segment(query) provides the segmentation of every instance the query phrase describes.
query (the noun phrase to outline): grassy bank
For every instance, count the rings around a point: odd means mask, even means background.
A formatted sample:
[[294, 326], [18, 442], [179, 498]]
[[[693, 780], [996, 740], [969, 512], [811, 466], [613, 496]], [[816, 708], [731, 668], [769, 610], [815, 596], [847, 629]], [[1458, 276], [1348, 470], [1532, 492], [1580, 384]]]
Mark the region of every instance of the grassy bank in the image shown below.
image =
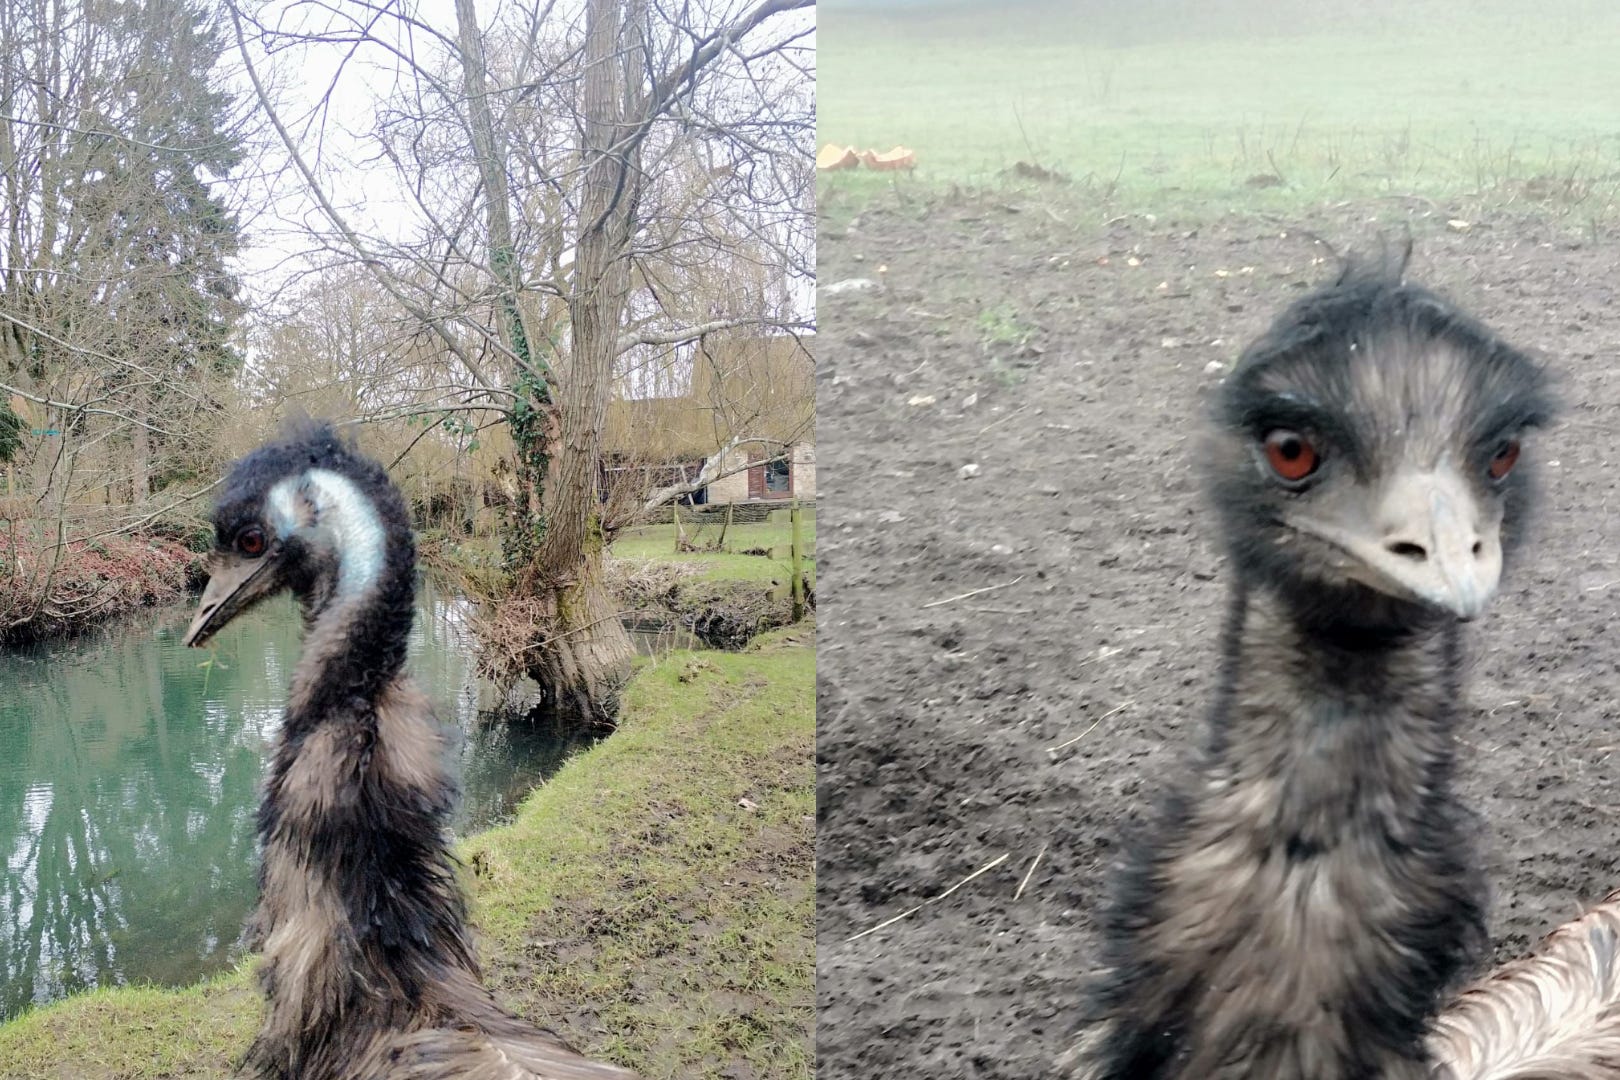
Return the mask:
[[[688, 545], [700, 550], [677, 550], [673, 523], [654, 524], [620, 534], [610, 549], [610, 574], [622, 606], [640, 620], [677, 623], [688, 628], [710, 647], [736, 648], [755, 635], [792, 622], [790, 526], [786, 509], [772, 512], [766, 522], [733, 524], [722, 537], [719, 523], [683, 524], [682, 534]], [[802, 569], [813, 602], [816, 512], [806, 509], [801, 519]]]
[[1055, 200], [1078, 199], [1164, 213], [1220, 213], [1231, 207], [1284, 210], [1305, 203], [1384, 196], [1451, 198], [1464, 193], [1495, 200], [1556, 203], [1582, 215], [1611, 216], [1616, 202], [1620, 145], [1609, 106], [1620, 97], [1620, 73], [1608, 47], [1620, 30], [1620, 8], [1567, 2], [1541, 6], [1433, 2], [1375, 12], [1256, 2], [1187, 6], [1189, 18], [1177, 22], [1117, 4], [1109, 13], [1030, 3], [1012, 19], [996, 8], [928, 4], [888, 10], [830, 4], [819, 17], [818, 140], [885, 150], [898, 143], [916, 149], [919, 168], [909, 177], [855, 170], [823, 176], [823, 217], [854, 214], [867, 196], [890, 187], [1015, 183], [1014, 163], [1027, 161], [1058, 172], [1071, 182], [1037, 185]]
[[[674, 525], [667, 521], [620, 532], [609, 549], [608, 576], [623, 617], [635, 623], [684, 626], [711, 648], [736, 648], [759, 634], [792, 622], [790, 532], [787, 509], [774, 510], [765, 522], [733, 523], [718, 550], [702, 550], [720, 542], [721, 524], [683, 519], [682, 532], [691, 549], [677, 550]], [[473, 595], [501, 596], [506, 588], [495, 538], [451, 539], [428, 532], [421, 547], [424, 563], [454, 577]], [[805, 581], [813, 596], [815, 582], [816, 511], [806, 508], [801, 523]]]
[[[803, 630], [762, 637], [744, 654], [678, 652], [641, 670], [628, 691], [619, 731], [572, 761], [527, 799], [510, 825], [470, 838], [462, 845], [491, 983], [503, 1003], [562, 1032], [579, 1047], [641, 1069], [648, 1077], [767, 1077], [802, 1080], [810, 1075], [813, 1007], [814, 652]], [[227, 1077], [258, 1021], [261, 1007], [249, 974], [250, 962], [225, 978], [184, 990], [112, 989], [83, 994], [0, 1026], [0, 1078]]]

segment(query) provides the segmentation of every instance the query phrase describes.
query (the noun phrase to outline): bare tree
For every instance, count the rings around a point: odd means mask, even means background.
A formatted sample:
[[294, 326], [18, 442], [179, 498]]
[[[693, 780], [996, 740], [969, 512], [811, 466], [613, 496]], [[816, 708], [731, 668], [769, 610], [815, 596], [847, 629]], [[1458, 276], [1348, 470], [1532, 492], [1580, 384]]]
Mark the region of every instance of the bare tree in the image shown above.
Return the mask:
[[[248, 11], [233, 6], [241, 51], [260, 98], [324, 223], [317, 240], [370, 274], [388, 298], [439, 342], [445, 407], [498, 411], [509, 437], [512, 495], [503, 541], [511, 586], [500, 607], [524, 623], [523, 665], [559, 703], [589, 715], [611, 712], [632, 652], [603, 579], [605, 533], [597, 489], [606, 406], [627, 369], [727, 328], [752, 327], [763, 333], [806, 328], [812, 253], [813, 76], [808, 18], [783, 19], [812, 0], [768, 0], [743, 7], [663, 6], [656, 0], [589, 0], [576, 12], [545, 2], [502, 10], [493, 25], [480, 28], [472, 0], [456, 0], [454, 26], [440, 26], [408, 6], [344, 5], [314, 24], [280, 1]], [[393, 172], [389, 195], [412, 222], [408, 230], [369, 227], [323, 161], [319, 125], [296, 125], [259, 70], [270, 58], [325, 45], [368, 57], [392, 73], [394, 88], [380, 104], [368, 139]], [[717, 265], [759, 287], [716, 289]]]
[[192, 482], [208, 453], [209, 424], [238, 361], [232, 341], [239, 308], [236, 279], [228, 267], [237, 250], [239, 226], [223, 179], [243, 161], [243, 116], [222, 84], [223, 41], [210, 13], [191, 0], [146, 0], [109, 6], [73, 0], [15, 0], [0, 11], [0, 233], [0, 399], [16, 422], [6, 483], [5, 544], [13, 557], [0, 565], [0, 592], [13, 601], [0, 607], [0, 635], [52, 611], [92, 611], [102, 606], [102, 596], [80, 597], [63, 609], [56, 581], [69, 549], [99, 535], [142, 527], [158, 516], [146, 503], [157, 491]]

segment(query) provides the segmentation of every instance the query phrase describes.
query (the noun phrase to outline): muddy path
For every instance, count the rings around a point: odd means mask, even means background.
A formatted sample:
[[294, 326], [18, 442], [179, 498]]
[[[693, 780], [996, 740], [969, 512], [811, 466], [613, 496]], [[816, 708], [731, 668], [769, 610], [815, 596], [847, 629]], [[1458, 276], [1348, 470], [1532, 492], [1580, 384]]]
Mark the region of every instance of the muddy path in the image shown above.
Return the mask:
[[[1303, 229], [1341, 246], [1407, 218], [1400, 204], [1346, 207], [1294, 221], [1237, 216], [1199, 227], [1133, 216], [1102, 225], [1001, 198], [873, 207], [821, 239], [820, 441], [823, 455], [819, 568], [818, 1077], [1047, 1077], [1069, 1029], [1068, 1007], [1092, 959], [1091, 919], [1118, 824], [1138, 813], [1203, 716], [1225, 586], [1192, 460], [1197, 420], [1219, 371], [1280, 307], [1330, 270]], [[1620, 880], [1620, 806], [1612, 779], [1620, 759], [1620, 629], [1612, 630], [1620, 595], [1620, 245], [1548, 220], [1488, 218], [1459, 233], [1444, 224], [1458, 212], [1414, 206], [1410, 216], [1418, 247], [1413, 274], [1458, 299], [1521, 345], [1545, 354], [1560, 374], [1566, 415], [1531, 448], [1542, 458], [1544, 501], [1531, 547], [1469, 643], [1471, 673], [1462, 723], [1464, 797], [1485, 816], [1497, 956], [1515, 955]], [[1006, 856], [953, 894], [884, 929], [847, 941]], [[878, 288], [835, 292], [826, 286], [861, 276]]]

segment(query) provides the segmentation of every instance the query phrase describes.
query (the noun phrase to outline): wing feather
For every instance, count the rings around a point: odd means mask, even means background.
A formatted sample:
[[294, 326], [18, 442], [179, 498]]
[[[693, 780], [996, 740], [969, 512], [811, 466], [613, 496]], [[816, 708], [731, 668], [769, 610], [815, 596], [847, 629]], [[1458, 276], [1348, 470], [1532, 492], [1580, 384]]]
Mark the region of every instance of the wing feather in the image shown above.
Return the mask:
[[1509, 963], [1463, 992], [1438, 1018], [1429, 1042], [1437, 1061], [1436, 1080], [1620, 1080], [1620, 938], [1620, 893], [1617, 889], [1587, 913], [1555, 930], [1532, 955]]

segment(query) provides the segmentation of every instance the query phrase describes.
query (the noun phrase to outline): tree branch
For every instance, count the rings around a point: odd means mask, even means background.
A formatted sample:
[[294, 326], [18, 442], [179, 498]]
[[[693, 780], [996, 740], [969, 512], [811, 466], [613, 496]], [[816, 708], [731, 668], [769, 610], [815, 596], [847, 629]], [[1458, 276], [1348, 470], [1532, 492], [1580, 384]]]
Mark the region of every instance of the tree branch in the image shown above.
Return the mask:
[[262, 108], [322, 212], [344, 238], [355, 256], [385, 290], [410, 313], [432, 329], [450, 350], [480, 382], [487, 386], [492, 385], [464, 346], [436, 316], [421, 307], [408, 297], [385, 268], [380, 257], [370, 252], [362, 240], [332, 203], [273, 106], [249, 54], [242, 28], [240, 12], [234, 2], [227, 2], [243, 64]]
[[723, 468], [724, 457], [744, 442], [768, 443], [787, 448], [793, 446], [792, 442], [756, 436], [733, 435], [717, 452], [705, 460], [696, 477], [689, 481], [684, 481], [654, 490], [639, 508], [638, 513], [645, 514], [680, 497], [697, 491], [717, 481], [778, 459], [774, 457], [750, 461], [728, 468]]
[[647, 114], [649, 121], [660, 115], [683, 86], [692, 83], [703, 69], [724, 51], [769, 18], [786, 12], [815, 6], [815, 0], [763, 0], [760, 4], [735, 21], [718, 29], [700, 44], [686, 62], [655, 85]]
[[638, 346], [659, 346], [683, 344], [708, 334], [743, 326], [764, 326], [783, 329], [811, 329], [810, 324], [798, 321], [785, 322], [781, 320], [754, 316], [714, 320], [661, 332], [630, 332], [620, 336], [616, 350], [620, 354]]
[[213, 482], [198, 490], [182, 496], [177, 500], [139, 519], [118, 528], [84, 537], [63, 541], [69, 544], [84, 544], [108, 536], [133, 532], [178, 507], [194, 500], [219, 486], [227, 478], [222, 476]]
[[92, 415], [108, 416], [141, 427], [158, 434], [176, 438], [176, 433], [154, 426], [135, 417], [115, 410], [95, 408], [91, 406], [57, 401], [30, 393], [12, 385], [0, 381], [0, 389], [46, 407]]
[[683, 481], [654, 490], [640, 507], [640, 513], [645, 514], [682, 496], [701, 489], [719, 478], [719, 471], [725, 459], [743, 440], [742, 435], [733, 435], [715, 453], [705, 460], [696, 477], [689, 481]]

